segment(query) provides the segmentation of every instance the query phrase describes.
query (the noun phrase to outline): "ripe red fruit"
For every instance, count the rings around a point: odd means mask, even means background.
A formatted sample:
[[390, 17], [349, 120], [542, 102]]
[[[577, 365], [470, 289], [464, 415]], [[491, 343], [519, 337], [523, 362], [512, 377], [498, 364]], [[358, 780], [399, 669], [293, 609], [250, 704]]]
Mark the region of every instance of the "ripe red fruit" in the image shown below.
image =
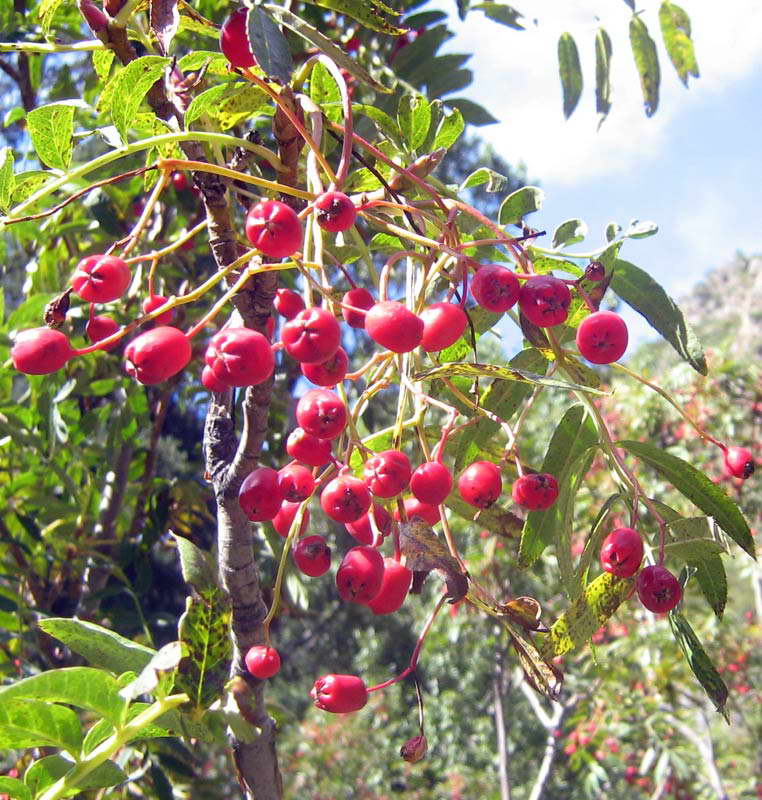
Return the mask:
[[183, 192], [188, 189], [189, 183], [187, 175], [184, 171], [174, 171], [171, 177], [172, 183], [176, 191]]
[[473, 463], [463, 471], [458, 480], [458, 489], [461, 496], [466, 502], [478, 508], [485, 509], [491, 506], [498, 498], [502, 491], [502, 479], [499, 467], [494, 463], [487, 461], [479, 461]]
[[296, 407], [296, 419], [300, 426], [308, 433], [322, 439], [333, 439], [340, 435], [347, 423], [347, 409], [342, 400], [334, 393], [325, 389], [313, 389], [305, 393], [299, 400]]
[[391, 558], [384, 558], [384, 570], [380, 589], [378, 594], [368, 604], [369, 608], [377, 615], [388, 614], [397, 611], [403, 604], [412, 583], [412, 571], [407, 568], [397, 561]]
[[191, 342], [179, 328], [168, 326], [159, 326], [140, 335], [130, 342], [125, 352], [126, 362], [125, 369], [128, 374], [143, 384], [150, 385], [162, 382], [182, 370], [190, 361], [192, 354]]
[[244, 327], [230, 327], [220, 331], [212, 337], [206, 351], [205, 361], [219, 381], [231, 386], [242, 387], [260, 384], [272, 375], [274, 368], [274, 357], [270, 343], [263, 334]]
[[246, 32], [247, 14], [247, 8], [240, 8], [235, 12], [223, 23], [220, 33], [220, 49], [233, 67], [247, 68], [255, 66], [257, 62], [251, 50]]
[[280, 509], [283, 502], [283, 496], [279, 484], [277, 471], [268, 467], [258, 467], [249, 474], [243, 481], [239, 490], [239, 503], [247, 518], [252, 521], [272, 521]]
[[551, 275], [535, 275], [526, 280], [521, 288], [519, 296], [519, 304], [522, 312], [528, 320], [539, 327], [551, 327], [562, 323], [567, 319], [571, 300], [571, 295], [566, 283]]
[[288, 354], [297, 361], [305, 363], [323, 363], [334, 355], [340, 346], [341, 338], [341, 331], [338, 321], [329, 311], [318, 307], [313, 307], [299, 312], [295, 317], [284, 324], [281, 333], [281, 338]]
[[682, 588], [679, 582], [671, 572], [662, 566], [654, 565], [643, 568], [639, 573], [636, 580], [636, 590], [641, 603], [649, 610], [655, 613], [665, 613], [676, 607], [682, 598]]
[[408, 457], [402, 452], [395, 450], [387, 450], [370, 457], [367, 461], [364, 468], [364, 480], [371, 492], [378, 497], [391, 498], [401, 493], [409, 484], [412, 472], [411, 466]]
[[292, 550], [292, 557], [298, 569], [304, 574], [310, 577], [318, 577], [324, 574], [329, 570], [331, 561], [331, 551], [324, 538], [318, 535], [312, 535], [299, 540]]
[[350, 198], [342, 192], [330, 191], [322, 194], [315, 201], [318, 225], [325, 230], [331, 232], [343, 232], [350, 228], [355, 222], [357, 211]]
[[470, 284], [472, 296], [481, 307], [493, 312], [502, 313], [513, 307], [519, 301], [520, 287], [519, 280], [511, 270], [496, 264], [488, 264], [480, 267], [476, 272]]
[[366, 311], [375, 304], [375, 300], [371, 292], [364, 288], [356, 287], [345, 293], [342, 300], [342, 314], [347, 324], [351, 327], [361, 329], [365, 328]]
[[724, 461], [726, 468], [730, 474], [737, 478], [746, 479], [750, 477], [755, 471], [755, 463], [753, 455], [749, 449], [738, 446], [734, 446], [727, 449], [724, 455]]
[[231, 387], [229, 385], [218, 379], [215, 374], [208, 365], [205, 365], [202, 371], [201, 378], [202, 385], [211, 392], [220, 393]]
[[363, 680], [359, 676], [339, 674], [330, 674], [317, 678], [310, 693], [316, 707], [332, 713], [347, 713], [359, 710], [366, 705], [368, 697], [367, 689]]
[[643, 556], [644, 548], [641, 536], [636, 530], [626, 527], [614, 529], [605, 539], [601, 545], [600, 558], [601, 564], [604, 570], [620, 578], [628, 578], [635, 574], [640, 566]]
[[[431, 526], [438, 524], [441, 520], [439, 509], [437, 506], [425, 504], [414, 498], [406, 498], [403, 503], [408, 520], [419, 517]], [[394, 518], [400, 521], [399, 511], [395, 511]]]
[[515, 503], [530, 510], [543, 510], [551, 507], [558, 497], [558, 484], [553, 475], [546, 474], [528, 474], [517, 479], [512, 486], [512, 497]]
[[413, 472], [410, 482], [410, 487], [413, 494], [421, 503], [437, 506], [444, 502], [452, 489], [453, 479], [450, 470], [440, 461], [424, 462]]
[[[88, 320], [85, 330], [88, 340], [93, 344], [105, 339], [119, 331], [120, 327], [118, 323], [111, 317], [103, 315], [94, 316]], [[110, 344], [99, 349], [110, 351], [118, 347], [120, 342], [118, 340]]]
[[287, 453], [293, 458], [307, 465], [317, 467], [323, 466], [331, 460], [331, 441], [314, 436], [308, 433], [298, 426], [289, 436], [286, 443]]
[[[142, 308], [144, 314], [150, 313], [167, 303], [167, 298], [159, 295], [153, 295], [143, 299]], [[171, 323], [174, 318], [174, 308], [169, 310], [153, 319], [154, 325], [165, 325]]]
[[377, 528], [382, 537], [386, 536], [391, 532], [392, 519], [387, 510], [382, 506], [373, 502], [371, 509], [354, 522], [345, 524], [346, 530], [359, 542], [364, 545], [369, 545], [373, 544], [374, 538], [370, 517], [372, 515]]
[[336, 575], [336, 584], [341, 598], [346, 601], [364, 604], [374, 599], [380, 593], [384, 571], [384, 560], [379, 551], [372, 547], [366, 546], [357, 546], [350, 549], [343, 558]]
[[369, 510], [371, 502], [371, 496], [365, 484], [360, 480], [350, 475], [341, 475], [328, 483], [321, 494], [321, 506], [325, 514], [333, 520], [344, 523], [350, 523], [357, 520]]
[[281, 468], [278, 472], [278, 477], [279, 485], [285, 500], [291, 502], [300, 502], [308, 498], [314, 490], [315, 485], [315, 481], [310, 470], [300, 464], [292, 463]]
[[366, 314], [365, 323], [365, 329], [374, 341], [383, 347], [394, 352], [403, 353], [413, 351], [420, 343], [423, 335], [424, 325], [423, 321], [401, 303], [394, 301], [384, 301], [375, 304]]
[[442, 302], [433, 304], [421, 311], [420, 318], [423, 322], [423, 333], [420, 345], [428, 352], [438, 352], [450, 346], [461, 337], [468, 323], [467, 316], [461, 307], [452, 303]]
[[279, 672], [281, 665], [281, 660], [278, 651], [274, 648], [263, 645], [254, 645], [247, 652], [244, 660], [249, 673], [255, 677], [263, 680], [274, 676]]
[[305, 304], [301, 295], [292, 289], [284, 288], [279, 288], [276, 293], [273, 304], [277, 312], [288, 320], [293, 319], [297, 314], [305, 309]]
[[23, 373], [31, 375], [49, 374], [63, 367], [73, 355], [73, 351], [66, 335], [60, 331], [45, 327], [40, 327], [22, 331], [16, 337], [11, 352], [11, 357], [15, 368]]
[[249, 210], [246, 218], [245, 229], [246, 235], [253, 246], [269, 257], [279, 259], [290, 256], [302, 246], [302, 233], [301, 224], [297, 215], [291, 207], [279, 201], [273, 200], [266, 200], [253, 205]]
[[340, 346], [335, 354], [325, 361], [319, 364], [308, 363], [302, 363], [300, 367], [303, 375], [310, 381], [316, 385], [325, 387], [334, 386], [343, 381], [347, 373], [348, 367], [348, 357], [345, 350]]
[[[276, 531], [281, 537], [286, 538], [288, 535], [301, 503], [285, 501], [271, 521]], [[310, 514], [309, 509], [305, 509], [299, 531], [300, 535], [304, 533], [308, 526], [310, 521]]]
[[120, 258], [109, 255], [92, 255], [81, 259], [71, 279], [71, 285], [75, 293], [87, 302], [106, 303], [119, 299], [124, 293], [130, 284], [132, 277], [129, 265]]
[[580, 354], [589, 361], [596, 364], [609, 364], [620, 359], [626, 350], [628, 342], [628, 332], [626, 324], [620, 316], [610, 311], [598, 311], [585, 318], [579, 326], [576, 335], [576, 341]]

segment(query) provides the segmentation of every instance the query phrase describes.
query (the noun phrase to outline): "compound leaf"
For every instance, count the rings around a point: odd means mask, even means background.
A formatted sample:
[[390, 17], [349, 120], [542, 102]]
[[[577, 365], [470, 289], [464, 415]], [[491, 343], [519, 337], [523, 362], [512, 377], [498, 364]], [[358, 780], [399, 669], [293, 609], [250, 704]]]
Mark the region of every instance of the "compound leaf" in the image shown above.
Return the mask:
[[659, 8], [659, 19], [663, 38], [669, 57], [683, 84], [687, 87], [689, 76], [699, 78], [699, 70], [691, 37], [691, 23], [687, 14], [680, 6], [666, 0]]
[[641, 85], [646, 115], [650, 118], [658, 109], [659, 97], [660, 70], [655, 42], [651, 37], [645, 24], [640, 17], [634, 15], [630, 21], [629, 32], [631, 46]]
[[563, 110], [566, 120], [570, 117], [578, 103], [582, 92], [583, 82], [578, 50], [575, 40], [569, 33], [565, 32], [560, 37], [558, 43], [558, 52], [559, 72], [563, 93]]

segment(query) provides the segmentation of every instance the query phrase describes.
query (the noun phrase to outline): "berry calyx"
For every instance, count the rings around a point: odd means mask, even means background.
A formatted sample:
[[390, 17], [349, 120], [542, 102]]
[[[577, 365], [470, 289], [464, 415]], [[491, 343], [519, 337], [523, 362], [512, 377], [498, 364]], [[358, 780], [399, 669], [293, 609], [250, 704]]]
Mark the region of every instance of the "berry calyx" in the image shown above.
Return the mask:
[[340, 435], [347, 423], [347, 410], [343, 401], [334, 393], [326, 389], [313, 389], [305, 393], [299, 400], [296, 407], [296, 420], [303, 430], [312, 435], [321, 439], [333, 439]]
[[245, 7], [237, 10], [223, 23], [220, 33], [220, 49], [233, 67], [247, 68], [255, 66], [257, 62], [251, 50], [246, 32], [247, 20], [247, 10]]
[[46, 327], [39, 327], [20, 332], [16, 337], [11, 352], [11, 356], [14, 367], [24, 374], [33, 375], [48, 374], [56, 371], [65, 365], [74, 354], [68, 338], [63, 332]]
[[71, 279], [71, 285], [75, 293], [84, 300], [89, 302], [106, 303], [119, 299], [127, 289], [131, 281], [132, 277], [129, 265], [120, 258], [109, 255], [92, 255], [81, 259]]
[[452, 489], [453, 479], [451, 472], [444, 464], [438, 461], [424, 462], [413, 472], [410, 482], [410, 487], [413, 494], [421, 503], [436, 506], [442, 504]]
[[530, 510], [543, 510], [549, 508], [557, 499], [559, 490], [557, 482], [553, 475], [545, 473], [543, 474], [528, 474], [517, 479], [512, 486], [512, 497], [515, 503]]
[[367, 512], [371, 504], [371, 496], [364, 482], [350, 475], [341, 475], [328, 483], [321, 494], [321, 507], [326, 515], [337, 522], [348, 523], [356, 521]]
[[253, 205], [247, 214], [245, 226], [245, 233], [252, 245], [268, 257], [280, 259], [289, 256], [299, 250], [302, 244], [302, 233], [301, 224], [297, 215], [291, 207], [279, 201], [273, 200], [266, 200]]
[[285, 500], [291, 502], [300, 502], [308, 498], [313, 492], [315, 485], [315, 480], [310, 470], [299, 464], [293, 463], [281, 468], [278, 472], [278, 477], [279, 485]]
[[298, 427], [289, 434], [286, 444], [286, 452], [293, 458], [308, 466], [319, 467], [324, 465], [331, 460], [331, 441], [308, 434], [302, 427]]
[[366, 546], [357, 546], [350, 549], [343, 558], [336, 575], [336, 583], [340, 597], [345, 601], [367, 604], [379, 594], [382, 583], [384, 571], [384, 560], [379, 551], [372, 547]]
[[411, 466], [408, 457], [399, 450], [388, 450], [377, 454], [368, 459], [364, 468], [364, 480], [371, 492], [377, 497], [388, 498], [394, 497], [402, 492], [409, 484], [412, 472]]
[[334, 674], [330, 674], [317, 678], [310, 693], [316, 707], [332, 713], [350, 713], [361, 709], [367, 704], [368, 694], [367, 687], [362, 679], [356, 675]]
[[318, 225], [323, 229], [330, 232], [343, 232], [350, 228], [355, 222], [357, 211], [350, 198], [342, 192], [336, 191], [330, 191], [324, 193], [317, 198], [314, 203], [317, 214]]
[[299, 540], [292, 550], [292, 557], [298, 569], [304, 574], [310, 577], [320, 577], [330, 569], [331, 559], [331, 550], [322, 536], [312, 535]]
[[522, 312], [527, 319], [538, 327], [551, 327], [562, 323], [567, 319], [571, 300], [571, 295], [566, 283], [551, 275], [537, 275], [529, 278], [522, 285], [519, 296], [519, 304]]
[[513, 307], [519, 301], [520, 287], [519, 280], [511, 270], [496, 264], [488, 264], [480, 267], [476, 272], [470, 284], [472, 296], [481, 307], [496, 313], [502, 313]]
[[462, 335], [468, 323], [468, 319], [462, 308], [456, 304], [445, 302], [431, 304], [421, 312], [420, 318], [423, 322], [423, 333], [420, 345], [428, 352], [438, 352], [454, 344]]
[[411, 570], [392, 558], [384, 558], [384, 570], [380, 589], [376, 597], [368, 603], [368, 606], [376, 616], [395, 612], [402, 606], [410, 588], [413, 575]]
[[604, 570], [620, 578], [628, 578], [635, 574], [639, 568], [643, 557], [644, 548], [641, 535], [634, 529], [627, 527], [622, 527], [614, 530], [605, 538], [601, 546], [600, 557], [601, 564]]
[[270, 343], [264, 335], [256, 331], [242, 327], [230, 327], [222, 330], [213, 336], [206, 350], [205, 361], [219, 381], [231, 386], [240, 387], [258, 385], [272, 376], [275, 362]]
[[[168, 299], [160, 295], [153, 295], [144, 299], [142, 306], [143, 313], [148, 314], [166, 304]], [[172, 322], [175, 313], [174, 309], [170, 309], [152, 320], [155, 325], [166, 325]]]
[[283, 502], [283, 496], [280, 488], [277, 471], [271, 468], [262, 466], [254, 470], [244, 479], [239, 490], [239, 502], [242, 509], [247, 518], [252, 521], [272, 521], [280, 509]]
[[373, 520], [382, 538], [386, 536], [391, 532], [392, 518], [386, 509], [377, 503], [373, 503], [370, 510], [354, 522], [345, 524], [346, 530], [361, 544], [366, 545], [370, 545], [374, 543], [374, 535], [370, 517], [373, 516]]
[[726, 468], [730, 474], [737, 478], [746, 479], [750, 477], [755, 471], [755, 463], [753, 455], [749, 449], [738, 446], [732, 446], [727, 449], [724, 454], [724, 461]]
[[424, 325], [422, 320], [401, 303], [396, 301], [384, 301], [375, 304], [366, 314], [365, 323], [365, 330], [376, 343], [393, 352], [402, 353], [413, 351], [420, 343], [423, 335]]
[[655, 613], [665, 613], [675, 608], [682, 598], [682, 588], [676, 577], [664, 567], [659, 565], [653, 565], [643, 568], [639, 573], [636, 580], [636, 590], [639, 598], [644, 607]]
[[609, 364], [619, 360], [625, 352], [628, 344], [628, 330], [625, 322], [620, 316], [610, 311], [598, 311], [585, 318], [579, 326], [576, 335], [576, 343], [580, 353], [587, 360], [595, 364]]
[[340, 346], [335, 354], [325, 361], [319, 364], [308, 363], [302, 363], [300, 366], [302, 373], [308, 380], [317, 385], [325, 387], [334, 386], [340, 383], [344, 380], [348, 370], [348, 357], [346, 351]]
[[[441, 520], [439, 509], [437, 506], [425, 504], [413, 497], [404, 499], [403, 504], [408, 520], [412, 520], [417, 517], [421, 519], [431, 526], [438, 524]], [[399, 511], [395, 511], [394, 516], [397, 521], [401, 520]]]
[[359, 329], [364, 329], [365, 325], [366, 311], [372, 307], [376, 302], [371, 292], [366, 289], [360, 287], [356, 287], [346, 292], [342, 299], [342, 314], [347, 324], [351, 327]]
[[301, 295], [292, 289], [284, 288], [279, 288], [276, 293], [273, 303], [275, 310], [282, 316], [289, 320], [293, 319], [297, 314], [305, 309], [305, 304]]
[[462, 499], [471, 505], [481, 509], [485, 509], [491, 506], [498, 498], [502, 491], [502, 479], [499, 467], [494, 463], [487, 461], [479, 461], [473, 463], [463, 471], [458, 480], [458, 489]]
[[257, 678], [264, 680], [274, 676], [280, 671], [281, 661], [278, 651], [274, 648], [263, 645], [254, 645], [248, 651], [244, 659], [246, 667], [250, 674]]
[[[118, 323], [112, 318], [106, 315], [98, 315], [90, 318], [87, 323], [85, 330], [88, 340], [94, 344], [107, 338], [119, 331], [120, 327]], [[109, 345], [101, 347], [102, 350], [110, 351], [118, 347], [120, 342], [117, 340]]]
[[[284, 501], [272, 521], [273, 526], [278, 534], [283, 538], [287, 538], [301, 503], [295, 502]], [[300, 535], [303, 534], [309, 525], [310, 519], [310, 514], [309, 509], [305, 509], [299, 531]]]
[[190, 361], [192, 354], [191, 343], [184, 333], [177, 328], [169, 326], [159, 326], [140, 335], [130, 342], [125, 351], [126, 362], [125, 369], [129, 375], [145, 385], [152, 385], [163, 381], [181, 371]]
[[318, 307], [313, 307], [299, 312], [295, 317], [284, 324], [281, 333], [281, 338], [287, 353], [297, 361], [304, 363], [323, 363], [334, 355], [340, 346], [341, 338], [341, 331], [338, 321], [329, 311]]

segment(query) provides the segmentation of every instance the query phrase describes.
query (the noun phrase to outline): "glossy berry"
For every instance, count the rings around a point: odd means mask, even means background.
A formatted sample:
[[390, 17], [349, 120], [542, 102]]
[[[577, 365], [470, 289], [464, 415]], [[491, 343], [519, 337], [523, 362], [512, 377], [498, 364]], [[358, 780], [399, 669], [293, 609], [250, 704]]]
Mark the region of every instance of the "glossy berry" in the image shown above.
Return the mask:
[[293, 458], [307, 465], [317, 467], [323, 466], [331, 460], [331, 441], [314, 436], [308, 433], [298, 426], [288, 437], [286, 444], [286, 452]]
[[639, 572], [636, 581], [636, 590], [641, 603], [649, 610], [655, 613], [665, 613], [675, 608], [682, 598], [682, 588], [679, 582], [671, 572], [662, 566], [652, 565], [644, 568]]
[[334, 355], [340, 346], [341, 338], [341, 331], [339, 323], [329, 311], [318, 307], [313, 307], [299, 312], [295, 317], [284, 324], [281, 333], [282, 342], [288, 354], [297, 361], [304, 363], [323, 363]]
[[250, 648], [246, 654], [245, 659], [245, 665], [250, 674], [259, 679], [267, 679], [274, 676], [280, 671], [281, 661], [278, 651], [274, 648], [263, 645], [255, 645]]
[[201, 381], [203, 386], [211, 392], [222, 393], [226, 391], [230, 386], [219, 379], [208, 365], [205, 365], [201, 374]]
[[285, 500], [291, 502], [300, 502], [308, 498], [313, 492], [315, 485], [315, 481], [311, 471], [300, 464], [292, 463], [281, 468], [278, 472], [278, 477], [279, 485]]
[[284, 288], [279, 288], [276, 293], [273, 304], [276, 311], [287, 320], [291, 320], [299, 313], [305, 309], [305, 304], [301, 295], [292, 289]]
[[177, 171], [172, 173], [171, 180], [176, 191], [183, 192], [187, 190], [189, 186], [189, 183], [187, 175], [184, 171]]
[[527, 319], [538, 327], [551, 327], [562, 323], [567, 319], [571, 302], [571, 295], [566, 283], [551, 275], [535, 275], [526, 280], [521, 288], [519, 296], [519, 304], [522, 312]]
[[268, 257], [280, 259], [291, 255], [302, 247], [302, 233], [301, 224], [297, 215], [291, 207], [279, 201], [273, 200], [266, 200], [253, 205], [249, 210], [246, 218], [245, 229], [246, 235], [252, 245]]
[[[406, 498], [403, 503], [408, 520], [410, 521], [417, 517], [423, 520], [431, 526], [438, 524], [441, 520], [439, 509], [437, 506], [425, 504], [414, 498]], [[399, 511], [395, 511], [394, 518], [400, 521]]]
[[[104, 315], [97, 315], [89, 319], [86, 325], [85, 331], [89, 341], [94, 344], [103, 340], [115, 334], [120, 328], [119, 324], [111, 317]], [[101, 347], [102, 350], [110, 351], [119, 346], [120, 342], [117, 340], [109, 345]]]
[[150, 385], [162, 382], [182, 370], [190, 361], [192, 354], [191, 343], [182, 331], [177, 328], [169, 326], [159, 326], [140, 335], [130, 342], [125, 351], [126, 362], [125, 369], [128, 374], [143, 384]]
[[600, 561], [604, 570], [620, 578], [629, 578], [638, 571], [643, 557], [644, 549], [641, 536], [636, 530], [626, 527], [614, 529], [603, 541], [600, 552]]
[[318, 364], [308, 363], [302, 363], [300, 367], [303, 375], [311, 382], [319, 386], [326, 387], [335, 386], [343, 381], [348, 371], [348, 357], [345, 350], [340, 346], [335, 354], [324, 362]]
[[610, 364], [620, 359], [626, 350], [628, 342], [628, 331], [624, 320], [618, 315], [610, 311], [598, 311], [585, 318], [579, 326], [576, 335], [576, 341], [580, 354], [589, 361], [596, 364]]
[[366, 685], [360, 677], [354, 675], [334, 674], [329, 674], [316, 679], [310, 694], [316, 707], [322, 710], [334, 713], [347, 713], [360, 710], [366, 705], [368, 697]]
[[366, 485], [360, 480], [350, 475], [340, 475], [328, 483], [321, 493], [321, 506], [325, 514], [333, 520], [344, 523], [350, 523], [356, 521], [370, 509], [371, 497]]
[[384, 558], [384, 570], [380, 589], [375, 598], [368, 603], [369, 608], [377, 615], [389, 614], [398, 610], [403, 604], [412, 583], [412, 571], [407, 568], [392, 558]]
[[[281, 537], [286, 538], [289, 533], [301, 503], [295, 502], [284, 501], [280, 508], [272, 520], [272, 524], [276, 531]], [[305, 509], [299, 531], [300, 535], [308, 528], [310, 520], [310, 514], [309, 509]]]
[[512, 486], [512, 497], [515, 503], [530, 510], [543, 510], [551, 507], [558, 497], [558, 484], [553, 475], [545, 474], [527, 474], [517, 479]]
[[423, 333], [420, 345], [428, 352], [438, 352], [454, 344], [462, 335], [468, 323], [467, 316], [461, 307], [456, 304], [445, 302], [431, 304], [421, 312], [420, 318], [423, 322]]
[[424, 462], [413, 472], [410, 482], [410, 487], [413, 494], [421, 503], [436, 506], [442, 504], [452, 489], [453, 479], [451, 472], [444, 464], [438, 461]]
[[274, 357], [270, 343], [264, 335], [256, 331], [242, 327], [229, 327], [220, 331], [212, 337], [206, 351], [205, 361], [218, 379], [227, 385], [239, 387], [258, 385], [271, 377], [274, 369]]
[[372, 547], [366, 546], [357, 546], [352, 548], [346, 553], [336, 574], [336, 584], [341, 598], [347, 602], [367, 603], [374, 599], [380, 592], [384, 571], [384, 560], [379, 551]]
[[384, 301], [375, 304], [367, 313], [365, 320], [365, 329], [374, 341], [383, 347], [394, 352], [403, 353], [412, 351], [420, 344], [423, 334], [424, 325], [422, 320], [402, 304], [396, 301]]
[[119, 299], [127, 289], [131, 281], [132, 277], [129, 265], [120, 258], [109, 255], [92, 255], [82, 259], [78, 264], [71, 280], [71, 286], [76, 294], [88, 302], [105, 303]]
[[387, 450], [370, 457], [367, 461], [364, 468], [364, 480], [371, 492], [377, 497], [386, 498], [394, 497], [402, 492], [408, 485], [410, 481], [412, 470], [408, 457], [400, 451], [394, 450]]
[[220, 33], [220, 49], [233, 67], [247, 68], [255, 66], [257, 62], [251, 50], [246, 32], [247, 14], [247, 8], [240, 8], [235, 12], [223, 23]]
[[354, 224], [357, 213], [356, 209], [350, 198], [342, 192], [330, 191], [322, 194], [315, 201], [318, 225], [325, 230], [333, 233], [346, 231]]
[[736, 478], [745, 479], [749, 478], [755, 471], [755, 463], [753, 455], [747, 448], [736, 446], [728, 448], [724, 455], [724, 461], [727, 471]]
[[[147, 314], [159, 308], [167, 302], [167, 298], [160, 295], [153, 295], [144, 299], [142, 306], [143, 313]], [[175, 313], [173, 308], [159, 315], [152, 320], [155, 325], [166, 325], [172, 322]]]
[[262, 466], [255, 469], [244, 479], [239, 490], [239, 503], [247, 518], [252, 521], [272, 521], [280, 509], [284, 499], [279, 485], [278, 472], [271, 468]]
[[342, 300], [342, 314], [347, 324], [351, 327], [364, 330], [365, 326], [366, 311], [372, 307], [376, 302], [371, 292], [364, 288], [356, 287], [345, 293]]
[[46, 327], [39, 327], [22, 331], [16, 337], [11, 352], [11, 356], [14, 367], [20, 372], [31, 375], [49, 374], [56, 371], [65, 365], [74, 354], [68, 338], [63, 332]]
[[299, 540], [292, 550], [292, 557], [298, 569], [304, 574], [310, 577], [320, 577], [330, 569], [331, 559], [331, 550], [322, 536], [312, 535]]
[[347, 423], [347, 411], [344, 402], [334, 393], [325, 389], [313, 389], [305, 393], [299, 400], [296, 407], [296, 419], [301, 428], [311, 435], [324, 439], [333, 439], [340, 435]]
[[520, 287], [519, 280], [511, 270], [496, 264], [488, 264], [480, 267], [476, 272], [470, 284], [472, 296], [481, 307], [496, 313], [502, 313], [513, 307], [519, 301]]
[[458, 488], [461, 498], [471, 505], [481, 509], [485, 509], [491, 506], [498, 498], [502, 491], [502, 479], [499, 467], [494, 463], [487, 461], [479, 461], [473, 463], [462, 472], [458, 480]]
[[382, 506], [374, 502], [369, 511], [354, 522], [345, 524], [346, 529], [360, 544], [367, 545], [374, 544], [374, 535], [370, 517], [373, 516], [373, 520], [382, 538], [388, 535], [391, 531], [392, 519], [387, 510]]

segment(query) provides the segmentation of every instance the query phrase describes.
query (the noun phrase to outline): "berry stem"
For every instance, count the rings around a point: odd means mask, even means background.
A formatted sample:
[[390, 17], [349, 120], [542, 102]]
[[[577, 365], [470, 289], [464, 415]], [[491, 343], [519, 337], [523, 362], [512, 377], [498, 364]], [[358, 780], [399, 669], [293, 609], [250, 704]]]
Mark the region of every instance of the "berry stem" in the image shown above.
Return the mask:
[[114, 247], [123, 247], [122, 256], [127, 256], [138, 242], [141, 234], [153, 212], [155, 206], [171, 178], [171, 171], [162, 168], [161, 174], [150, 195], [146, 202], [140, 217], [127, 237], [117, 242]]
[[176, 241], [166, 247], [156, 251], [124, 259], [126, 263], [130, 265], [146, 261], [157, 261], [165, 256], [170, 254], [175, 251], [192, 238], [206, 229], [207, 224], [205, 219], [195, 226], [181, 235]]
[[339, 87], [342, 103], [344, 118], [344, 132], [341, 155], [336, 175], [336, 181], [332, 188], [341, 190], [346, 179], [350, 168], [352, 155], [353, 123], [353, 116], [351, 103], [345, 79], [340, 70], [332, 60], [321, 53], [317, 58], [329, 71]]

